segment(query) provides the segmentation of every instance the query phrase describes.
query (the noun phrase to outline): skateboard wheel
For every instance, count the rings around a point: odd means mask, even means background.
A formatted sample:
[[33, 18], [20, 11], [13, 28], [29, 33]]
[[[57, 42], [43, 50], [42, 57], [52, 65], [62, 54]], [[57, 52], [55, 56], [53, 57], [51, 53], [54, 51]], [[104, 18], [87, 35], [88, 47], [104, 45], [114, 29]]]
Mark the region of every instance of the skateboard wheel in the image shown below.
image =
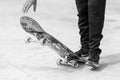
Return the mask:
[[27, 44], [30, 43], [32, 38], [30, 37], [29, 37], [25, 39], [25, 43]]
[[78, 68], [79, 66], [79, 64], [75, 61], [76, 62], [72, 62], [71, 65], [73, 68]]
[[47, 39], [45, 38], [44, 38], [40, 40], [40, 44], [43, 45], [45, 45], [47, 43]]
[[57, 65], [60, 66], [62, 65], [63, 60], [62, 59], [58, 59], [57, 61]]

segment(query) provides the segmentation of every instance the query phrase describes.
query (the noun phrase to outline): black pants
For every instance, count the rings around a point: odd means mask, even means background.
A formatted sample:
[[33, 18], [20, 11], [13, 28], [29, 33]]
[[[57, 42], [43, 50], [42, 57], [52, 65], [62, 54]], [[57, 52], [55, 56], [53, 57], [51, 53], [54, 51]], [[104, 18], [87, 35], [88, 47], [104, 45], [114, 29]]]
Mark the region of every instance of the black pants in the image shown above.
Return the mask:
[[81, 38], [80, 41], [81, 39], [81, 44], [83, 48], [86, 47], [84, 48], [88, 47], [90, 49], [99, 49], [100, 43], [100, 42], [102, 38], [103, 37], [102, 32], [104, 21], [105, 8], [106, 0], [76, 0], [76, 4], [78, 12], [78, 15], [79, 19], [78, 24], [80, 31]]

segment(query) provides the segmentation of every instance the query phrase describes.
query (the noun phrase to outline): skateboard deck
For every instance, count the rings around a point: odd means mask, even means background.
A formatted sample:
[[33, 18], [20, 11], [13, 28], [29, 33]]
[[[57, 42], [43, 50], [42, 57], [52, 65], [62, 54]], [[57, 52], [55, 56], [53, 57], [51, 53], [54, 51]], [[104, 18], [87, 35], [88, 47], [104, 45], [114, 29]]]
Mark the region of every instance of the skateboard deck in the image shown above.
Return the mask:
[[[27, 16], [23, 16], [22, 18], [21, 16], [20, 23], [21, 25], [24, 30], [32, 35], [37, 38], [37, 41], [34, 41], [31, 37], [26, 40], [28, 42], [37, 42], [41, 44], [42, 45], [47, 46], [58, 53], [58, 55], [63, 59], [58, 59], [57, 61], [57, 65], [61, 65], [70, 66], [75, 67], [73, 68], [79, 67], [78, 61], [85, 62], [85, 60], [80, 58], [76, 55], [75, 55], [73, 51], [71, 50], [66, 46], [58, 40], [51, 35], [44, 31], [41, 26], [40, 26], [38, 22], [37, 22], [33, 19]], [[68, 59], [71, 55], [77, 58], [74, 59]]]

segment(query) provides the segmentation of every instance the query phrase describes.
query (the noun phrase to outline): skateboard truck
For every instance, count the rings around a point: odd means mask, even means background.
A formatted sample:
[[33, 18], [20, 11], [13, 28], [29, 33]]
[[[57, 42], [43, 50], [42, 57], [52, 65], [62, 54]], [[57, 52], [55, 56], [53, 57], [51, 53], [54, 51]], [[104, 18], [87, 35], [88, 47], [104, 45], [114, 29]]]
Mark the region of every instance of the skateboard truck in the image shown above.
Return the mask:
[[79, 65], [76, 61], [72, 60], [69, 62], [65, 61], [67, 60], [58, 59], [57, 61], [57, 65], [60, 66], [64, 65], [68, 66], [72, 66], [74, 68], [78, 68], [79, 66]]

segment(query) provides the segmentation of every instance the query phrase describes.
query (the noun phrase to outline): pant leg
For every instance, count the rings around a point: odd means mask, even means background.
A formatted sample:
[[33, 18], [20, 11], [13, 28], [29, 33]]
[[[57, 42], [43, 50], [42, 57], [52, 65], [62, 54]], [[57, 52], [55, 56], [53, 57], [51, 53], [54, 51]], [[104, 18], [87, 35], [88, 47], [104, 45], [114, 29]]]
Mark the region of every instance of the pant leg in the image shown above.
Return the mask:
[[105, 8], [106, 0], [88, 0], [88, 10], [89, 24], [89, 48], [92, 49], [97, 49], [101, 50], [99, 48], [100, 42], [102, 38], [103, 37], [102, 32], [104, 21]]
[[88, 8], [87, 4], [88, 0], [76, 0], [76, 4], [78, 12], [78, 16], [79, 20], [78, 21], [78, 25], [80, 30], [79, 34], [80, 32], [81, 39], [80, 37], [81, 44], [83, 48], [86, 47], [84, 48], [89, 47], [89, 34], [88, 30], [89, 32], [88, 21]]

